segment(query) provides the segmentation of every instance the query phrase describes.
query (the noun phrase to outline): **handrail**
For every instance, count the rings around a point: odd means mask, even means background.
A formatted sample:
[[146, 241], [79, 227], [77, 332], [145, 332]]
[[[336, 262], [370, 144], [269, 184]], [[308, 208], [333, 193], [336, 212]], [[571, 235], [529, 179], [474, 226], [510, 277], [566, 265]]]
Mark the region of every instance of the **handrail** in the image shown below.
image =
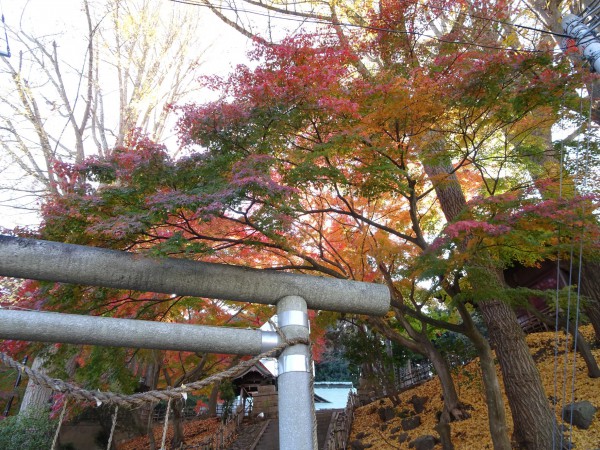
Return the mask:
[[236, 408], [234, 413], [226, 419], [226, 421], [220, 425], [215, 434], [207, 438], [196, 447], [202, 450], [222, 450], [230, 447], [240, 426], [244, 416], [244, 409], [241, 403], [235, 407]]
[[331, 418], [326, 435], [324, 447], [324, 449], [328, 449], [329, 442], [333, 441], [335, 436], [336, 424], [338, 420], [340, 413], [339, 411], [334, 411], [331, 417]]
[[258, 444], [260, 440], [264, 434], [272, 419], [267, 419], [258, 433], [250, 447], [249, 446], [248, 450], [254, 450]]
[[358, 403], [358, 395], [351, 392], [349, 394], [347, 403], [344, 411], [334, 413], [327, 434], [323, 450], [342, 450], [346, 449], [354, 417], [354, 410]]

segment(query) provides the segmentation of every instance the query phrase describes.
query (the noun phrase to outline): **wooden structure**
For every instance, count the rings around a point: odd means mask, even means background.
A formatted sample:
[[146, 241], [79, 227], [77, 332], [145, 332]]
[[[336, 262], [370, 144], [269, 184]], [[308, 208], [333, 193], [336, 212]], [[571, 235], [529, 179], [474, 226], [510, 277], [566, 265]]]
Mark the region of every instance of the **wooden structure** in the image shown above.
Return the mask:
[[236, 377], [232, 381], [236, 395], [241, 395], [244, 389], [249, 395], [258, 392], [260, 386], [276, 385], [276, 377], [265, 365], [259, 362]]
[[347, 404], [345, 409], [340, 411], [334, 411], [330, 423], [327, 433], [325, 443], [322, 449], [325, 450], [341, 450], [347, 448], [351, 429], [354, 418], [354, 410], [359, 404], [358, 395], [350, 392], [348, 399]]
[[276, 377], [263, 363], [259, 362], [231, 380], [234, 387], [235, 395], [240, 397], [246, 415], [256, 416], [262, 412], [265, 417], [277, 417], [277, 402]]
[[[545, 261], [537, 267], [526, 267], [518, 265], [504, 271], [505, 279], [508, 285], [513, 288], [522, 287], [539, 290], [556, 290], [557, 284], [560, 290], [569, 284], [569, 273], [566, 267], [568, 267], [566, 262], [559, 267], [555, 261]], [[534, 309], [547, 316], [554, 316], [552, 309], [547, 303], [544, 298], [537, 296], [531, 296], [529, 299], [530, 308], [515, 308], [518, 320], [521, 326], [526, 333], [549, 330], [548, 326], [539, 320], [531, 310]]]

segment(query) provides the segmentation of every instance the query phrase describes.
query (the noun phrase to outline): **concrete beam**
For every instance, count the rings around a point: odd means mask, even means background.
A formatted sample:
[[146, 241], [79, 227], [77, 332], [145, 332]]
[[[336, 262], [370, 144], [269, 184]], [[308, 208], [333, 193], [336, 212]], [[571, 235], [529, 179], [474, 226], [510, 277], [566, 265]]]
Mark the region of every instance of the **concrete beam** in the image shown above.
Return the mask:
[[304, 298], [309, 308], [349, 313], [383, 315], [389, 310], [390, 294], [387, 286], [378, 284], [246, 268], [237, 266], [214, 264], [174, 258], [153, 258], [126, 252], [54, 242], [4, 236], [0, 236], [0, 276], [4, 276], [145, 291], [275, 305], [283, 297], [294, 295]]
[[281, 342], [276, 333], [258, 330], [181, 324], [57, 313], [9, 310], [0, 309], [0, 339], [8, 339], [54, 343], [85, 344], [105, 346], [117, 346], [124, 347], [247, 355], [257, 355], [275, 347]]

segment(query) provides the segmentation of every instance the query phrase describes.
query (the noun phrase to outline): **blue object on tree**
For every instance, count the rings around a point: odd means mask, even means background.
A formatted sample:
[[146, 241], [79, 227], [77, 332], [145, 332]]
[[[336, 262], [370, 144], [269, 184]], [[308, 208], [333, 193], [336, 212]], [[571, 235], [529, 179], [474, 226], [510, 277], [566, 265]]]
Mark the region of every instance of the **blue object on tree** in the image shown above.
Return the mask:
[[[5, 44], [2, 49], [1, 47], [0, 49], [0, 56], [9, 57], [11, 56], [10, 47], [8, 41], [7, 33], [4, 15], [2, 11], [1, 17], [2, 25], [4, 33], [4, 40], [3, 44]], [[0, 39], [1, 41], [1, 36]]]

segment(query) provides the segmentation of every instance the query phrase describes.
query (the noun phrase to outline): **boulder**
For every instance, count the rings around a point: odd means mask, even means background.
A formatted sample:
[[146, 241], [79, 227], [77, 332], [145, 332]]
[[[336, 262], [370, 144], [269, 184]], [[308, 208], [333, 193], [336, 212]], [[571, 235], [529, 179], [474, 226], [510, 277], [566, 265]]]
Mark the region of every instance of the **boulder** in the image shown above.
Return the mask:
[[350, 446], [351, 450], [363, 450], [366, 448], [362, 441], [358, 440], [354, 440], [350, 442]]
[[428, 399], [427, 397], [421, 397], [414, 395], [413, 395], [409, 401], [413, 406], [415, 412], [418, 414], [422, 413], [424, 410], [424, 406]]
[[437, 438], [431, 435], [425, 435], [421, 436], [410, 442], [409, 448], [413, 448], [416, 450], [433, 450], [435, 446], [439, 441]]
[[565, 422], [570, 423], [581, 429], [589, 429], [597, 409], [588, 401], [575, 402], [564, 407], [562, 411], [562, 418]]
[[417, 416], [410, 417], [402, 420], [401, 423], [402, 429], [405, 431], [413, 430], [421, 425], [421, 417], [417, 415]]
[[389, 407], [382, 407], [378, 409], [378, 413], [379, 417], [382, 422], [386, 422], [394, 418], [396, 414], [394, 408], [387, 406]]

